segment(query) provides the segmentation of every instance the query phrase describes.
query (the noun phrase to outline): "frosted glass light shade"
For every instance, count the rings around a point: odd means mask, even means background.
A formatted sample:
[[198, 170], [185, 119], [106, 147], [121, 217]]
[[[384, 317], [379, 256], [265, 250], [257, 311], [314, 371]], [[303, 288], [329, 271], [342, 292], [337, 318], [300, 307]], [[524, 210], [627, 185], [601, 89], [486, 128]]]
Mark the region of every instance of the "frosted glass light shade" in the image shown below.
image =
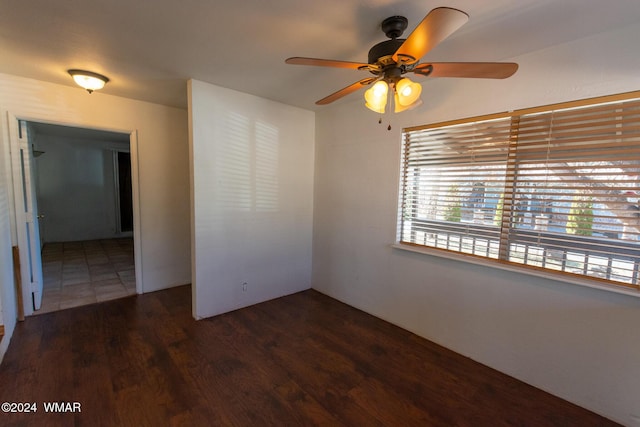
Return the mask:
[[365, 106], [373, 111], [380, 113], [384, 113], [387, 101], [388, 85], [385, 81], [381, 80], [376, 82], [372, 87], [365, 91]]
[[87, 71], [81, 70], [71, 69], [73, 70], [67, 70], [77, 84], [85, 89], [90, 93], [96, 90], [102, 89], [109, 80], [107, 77], [99, 74]]
[[405, 106], [400, 103], [398, 99], [398, 95], [397, 93], [395, 94], [394, 103], [395, 105], [394, 112], [397, 113], [412, 109], [422, 105], [422, 100], [420, 99], [417, 100], [413, 103]]
[[408, 107], [415, 103], [419, 98], [421, 94], [421, 85], [418, 83], [416, 83], [407, 78], [401, 78], [396, 84], [396, 103], [400, 103], [400, 105], [404, 107]]

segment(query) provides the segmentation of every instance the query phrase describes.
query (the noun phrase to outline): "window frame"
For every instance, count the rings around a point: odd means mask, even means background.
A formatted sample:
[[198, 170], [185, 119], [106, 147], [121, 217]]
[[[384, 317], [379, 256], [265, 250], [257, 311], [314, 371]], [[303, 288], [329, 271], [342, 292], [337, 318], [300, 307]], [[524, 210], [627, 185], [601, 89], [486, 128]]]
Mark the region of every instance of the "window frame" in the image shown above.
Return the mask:
[[[399, 175], [398, 212], [396, 227], [396, 241], [392, 246], [393, 248], [447, 258], [524, 274], [545, 278], [551, 280], [586, 286], [611, 291], [618, 293], [640, 297], [640, 283], [634, 284], [627, 284], [617, 281], [580, 274], [523, 264], [508, 260], [509, 256], [505, 256], [505, 251], [509, 252], [508, 231], [502, 230], [506, 220], [509, 230], [517, 231], [515, 227], [511, 227], [511, 213], [503, 213], [501, 228], [499, 236], [500, 242], [498, 259], [489, 257], [487, 248], [487, 256], [431, 246], [406, 241], [402, 241], [403, 225], [403, 219], [407, 180], [405, 176], [405, 154], [406, 146], [405, 137], [407, 133], [486, 121], [508, 118], [511, 122], [519, 120], [520, 116], [542, 113], [550, 113], [557, 110], [562, 110], [615, 102], [628, 101], [640, 98], [640, 91], [624, 93], [553, 104], [498, 113], [453, 120], [418, 126], [404, 128], [402, 134], [400, 171]], [[504, 165], [509, 168], [509, 159]], [[512, 203], [516, 198], [512, 197]], [[640, 244], [638, 250], [640, 255]], [[507, 190], [505, 185], [505, 194]]]

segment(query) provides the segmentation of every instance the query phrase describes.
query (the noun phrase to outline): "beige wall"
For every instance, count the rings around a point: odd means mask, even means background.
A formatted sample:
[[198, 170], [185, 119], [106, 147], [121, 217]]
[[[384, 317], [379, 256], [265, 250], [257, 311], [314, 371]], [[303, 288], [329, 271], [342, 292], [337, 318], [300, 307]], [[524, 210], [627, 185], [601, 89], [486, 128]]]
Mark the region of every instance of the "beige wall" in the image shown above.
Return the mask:
[[2, 355], [15, 322], [15, 300], [11, 262], [12, 235], [10, 217], [13, 207], [7, 119], [9, 113], [20, 118], [130, 133], [137, 130], [140, 210], [140, 251], [137, 255], [141, 264], [142, 290], [146, 292], [189, 283], [190, 273], [188, 142], [187, 111], [175, 108], [107, 95], [99, 92], [90, 95], [81, 89], [53, 84], [4, 74], [0, 74], [0, 206], [0, 283], [4, 322], [9, 334], [3, 339], [0, 349]]
[[425, 79], [422, 93], [423, 105], [414, 111], [384, 115], [382, 125], [377, 124], [379, 116], [365, 108], [359, 95], [316, 113], [316, 171], [314, 210], [313, 287], [332, 296], [508, 374], [627, 425], [640, 425], [640, 298], [613, 293], [434, 256], [406, 252], [390, 247], [395, 241], [400, 158], [401, 128], [479, 115], [640, 89], [640, 57], [637, 53], [640, 26], [633, 26], [512, 59], [521, 64], [518, 73], [508, 80]]

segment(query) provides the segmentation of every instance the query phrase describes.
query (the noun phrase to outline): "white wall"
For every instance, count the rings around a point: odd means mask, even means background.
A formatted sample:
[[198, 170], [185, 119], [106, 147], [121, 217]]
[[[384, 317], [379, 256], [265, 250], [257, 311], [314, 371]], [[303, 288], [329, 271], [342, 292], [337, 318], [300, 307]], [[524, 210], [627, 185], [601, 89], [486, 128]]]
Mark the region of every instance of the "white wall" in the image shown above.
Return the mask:
[[[391, 248], [395, 240], [401, 127], [411, 126], [640, 89], [640, 57], [637, 53], [640, 26], [633, 26], [515, 58], [521, 68], [514, 77], [504, 81], [448, 79], [423, 80], [423, 106], [414, 111], [384, 115], [382, 126], [378, 124], [378, 115], [364, 108], [359, 95], [317, 113], [313, 266], [312, 287], [533, 385], [627, 425], [640, 425], [640, 298], [618, 294]], [[393, 130], [385, 130], [390, 119]]]
[[117, 238], [122, 235], [117, 228], [116, 196], [114, 153], [118, 151], [129, 151], [129, 143], [89, 140], [40, 134], [35, 136], [35, 147], [45, 153], [35, 159], [38, 200], [38, 213], [44, 215], [40, 222], [42, 232], [40, 238], [43, 243]]
[[314, 113], [197, 81], [189, 82], [190, 143], [192, 200], [192, 277], [195, 290], [193, 309], [195, 318], [211, 316], [309, 288], [311, 271], [314, 140]]
[[80, 88], [68, 87], [4, 74], [0, 74], [0, 285], [2, 291], [3, 319], [8, 331], [0, 346], [0, 351], [5, 347], [15, 324], [15, 296], [10, 253], [12, 242], [8, 215], [13, 208], [7, 117], [8, 112], [20, 118], [128, 133], [137, 129], [138, 161], [140, 188], [141, 246], [139, 255], [142, 265], [143, 291], [147, 292], [190, 282], [190, 266], [188, 144], [187, 112], [183, 110], [104, 94], [97, 92], [90, 95]]

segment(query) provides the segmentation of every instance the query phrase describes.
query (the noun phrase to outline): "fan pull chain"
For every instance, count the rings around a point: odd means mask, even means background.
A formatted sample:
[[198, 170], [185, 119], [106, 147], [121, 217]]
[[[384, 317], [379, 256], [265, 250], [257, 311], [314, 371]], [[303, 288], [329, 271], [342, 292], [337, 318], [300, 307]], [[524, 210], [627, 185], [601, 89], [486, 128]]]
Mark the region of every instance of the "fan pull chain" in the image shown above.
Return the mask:
[[[387, 129], [389, 132], [392, 128], [392, 127], [390, 123], [389, 122]], [[382, 124], [382, 117], [380, 117], [378, 121], [378, 124]]]
[[[388, 116], [391, 116], [390, 111], [391, 113], [392, 104], [393, 106], [392, 99], [395, 97], [391, 96], [388, 96], [387, 99], [387, 106]], [[392, 95], [395, 93], [395, 82], [391, 88], [390, 86], [390, 90], [392, 93]], [[390, 120], [387, 129], [389, 132], [391, 129], [391, 127]]]

